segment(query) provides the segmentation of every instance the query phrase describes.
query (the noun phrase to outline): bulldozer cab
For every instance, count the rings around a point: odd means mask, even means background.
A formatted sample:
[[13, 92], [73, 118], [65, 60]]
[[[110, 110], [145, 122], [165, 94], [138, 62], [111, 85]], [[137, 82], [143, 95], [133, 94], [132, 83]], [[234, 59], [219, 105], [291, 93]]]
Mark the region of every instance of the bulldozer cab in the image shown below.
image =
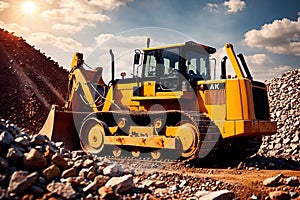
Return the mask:
[[199, 45], [193, 42], [185, 42], [187, 43], [163, 47], [151, 48], [144, 49], [144, 55], [142, 75], [142, 81], [156, 81], [156, 91], [182, 91], [185, 86], [184, 82], [188, 81], [191, 83], [200, 80], [211, 80], [211, 70], [209, 58], [209, 54], [214, 53], [215, 49], [210, 47], [206, 47], [206, 49]]

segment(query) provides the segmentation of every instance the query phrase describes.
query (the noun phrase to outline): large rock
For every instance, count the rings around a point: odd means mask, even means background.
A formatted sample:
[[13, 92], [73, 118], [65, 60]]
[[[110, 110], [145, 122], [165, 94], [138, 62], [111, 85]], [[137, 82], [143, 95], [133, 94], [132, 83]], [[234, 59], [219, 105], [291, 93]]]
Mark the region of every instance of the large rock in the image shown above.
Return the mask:
[[99, 175], [95, 177], [93, 182], [95, 183], [96, 187], [100, 188], [100, 187], [104, 186], [109, 179], [109, 177], [101, 175]]
[[66, 184], [58, 182], [54, 182], [47, 185], [47, 187], [46, 187], [48, 191], [54, 194], [56, 194], [64, 198], [68, 199], [75, 198], [76, 194], [76, 192], [72, 187], [70, 183], [66, 183]]
[[110, 187], [117, 193], [121, 193], [129, 191], [134, 187], [133, 176], [130, 174], [119, 177], [113, 177], [109, 180], [108, 181], [105, 185], [106, 187]]
[[51, 159], [53, 163], [54, 163], [61, 169], [66, 169], [68, 167], [68, 163], [67, 161], [61, 154], [57, 153], [53, 155]]
[[106, 167], [103, 170], [103, 174], [107, 176], [115, 177], [118, 176], [122, 176], [124, 174], [124, 170], [121, 166], [117, 165], [110, 165]]
[[98, 191], [99, 195], [100, 193], [100, 198], [106, 200], [118, 199], [118, 193], [117, 195], [111, 187], [102, 186], [104, 187], [101, 187]]
[[218, 190], [220, 191], [209, 192], [209, 193], [205, 195], [200, 197], [199, 200], [229, 200], [234, 199], [235, 196], [234, 193], [228, 190]]
[[60, 175], [60, 170], [58, 166], [54, 164], [52, 164], [52, 165], [43, 170], [43, 172], [42, 172], [44, 176], [48, 179], [52, 179]]
[[17, 171], [13, 173], [9, 183], [8, 190], [9, 193], [17, 194], [21, 194], [35, 183], [39, 175], [37, 172], [30, 173], [26, 171]]
[[20, 149], [20, 148], [14, 145], [12, 145], [11, 148], [8, 149], [8, 152], [6, 156], [7, 160], [11, 162], [12, 163], [17, 164], [17, 165], [23, 162], [24, 156], [24, 155]]
[[43, 154], [38, 151], [34, 148], [33, 148], [28, 152], [30, 153], [25, 153], [25, 159], [23, 163], [24, 167], [25, 167], [32, 170], [38, 169], [42, 169], [46, 167], [47, 165], [47, 160]]
[[268, 178], [263, 181], [263, 184], [266, 186], [274, 186], [278, 185], [279, 180], [280, 180], [283, 175], [281, 174], [276, 175], [278, 176]]
[[270, 199], [273, 200], [289, 200], [290, 198], [289, 194], [287, 192], [281, 191], [272, 191], [274, 192], [270, 192], [269, 195]]
[[14, 140], [14, 139], [13, 135], [6, 131], [3, 131], [0, 135], [0, 145], [10, 145]]
[[64, 170], [61, 176], [64, 178], [73, 177], [77, 176], [78, 174], [76, 169], [72, 167], [73, 168], [71, 168]]
[[286, 185], [295, 186], [299, 185], [299, 181], [298, 177], [294, 176], [290, 177], [289, 177], [285, 179], [285, 183]]

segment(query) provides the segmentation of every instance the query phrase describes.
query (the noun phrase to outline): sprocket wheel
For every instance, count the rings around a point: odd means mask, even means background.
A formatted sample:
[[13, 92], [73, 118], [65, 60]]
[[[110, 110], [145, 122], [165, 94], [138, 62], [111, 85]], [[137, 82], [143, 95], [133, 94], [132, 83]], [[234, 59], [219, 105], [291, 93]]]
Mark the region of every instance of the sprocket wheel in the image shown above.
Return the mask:
[[182, 145], [182, 149], [183, 151], [181, 155], [184, 158], [188, 158], [196, 154], [199, 149], [200, 139], [200, 134], [196, 126], [188, 122], [184, 122], [186, 123], [181, 123], [181, 124], [176, 134], [176, 138], [177, 136], [180, 140]]
[[88, 118], [88, 119], [84, 121], [80, 129], [80, 135], [79, 133], [80, 139], [80, 143], [83, 150], [90, 153], [96, 154], [100, 153], [103, 149], [104, 148], [105, 128], [105, 123], [95, 118]]

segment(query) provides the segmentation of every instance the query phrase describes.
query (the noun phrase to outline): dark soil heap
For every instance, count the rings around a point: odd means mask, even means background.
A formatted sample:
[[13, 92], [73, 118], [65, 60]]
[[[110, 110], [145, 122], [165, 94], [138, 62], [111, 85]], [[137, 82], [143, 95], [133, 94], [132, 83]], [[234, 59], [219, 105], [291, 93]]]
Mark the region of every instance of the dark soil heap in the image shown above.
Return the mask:
[[40, 130], [46, 119], [49, 111], [52, 104], [56, 104], [62, 107], [67, 92], [68, 72], [60, 66], [49, 57], [46, 56], [38, 50], [26, 43], [26, 42], [22, 37], [18, 37], [2, 29], [0, 29], [0, 97], [0, 115], [4, 118], [9, 119], [14, 123], [32, 133], [36, 133]]

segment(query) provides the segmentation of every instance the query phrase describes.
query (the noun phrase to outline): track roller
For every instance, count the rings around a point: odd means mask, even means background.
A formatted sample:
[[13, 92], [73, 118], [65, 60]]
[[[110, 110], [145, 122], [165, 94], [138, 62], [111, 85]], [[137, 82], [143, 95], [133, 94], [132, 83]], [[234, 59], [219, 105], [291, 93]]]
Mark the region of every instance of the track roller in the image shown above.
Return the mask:
[[120, 157], [122, 153], [122, 149], [116, 146], [112, 147], [112, 153], [114, 157]]
[[133, 157], [139, 157], [141, 152], [140, 153], [140, 149], [138, 148], [132, 148], [131, 152]]
[[156, 160], [159, 159], [160, 159], [161, 155], [161, 151], [159, 150], [154, 150], [156, 151], [152, 151], [151, 154], [152, 159]]

